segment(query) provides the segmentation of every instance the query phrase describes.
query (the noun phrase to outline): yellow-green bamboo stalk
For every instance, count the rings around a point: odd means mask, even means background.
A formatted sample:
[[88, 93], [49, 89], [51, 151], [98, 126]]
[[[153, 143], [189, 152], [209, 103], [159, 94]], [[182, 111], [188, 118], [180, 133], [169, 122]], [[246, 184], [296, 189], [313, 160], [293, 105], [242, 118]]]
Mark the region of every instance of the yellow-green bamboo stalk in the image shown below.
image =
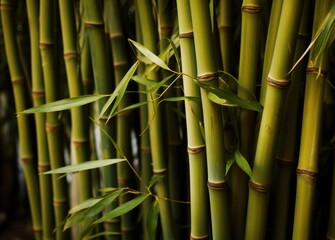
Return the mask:
[[[169, 196], [167, 173], [166, 145], [164, 137], [163, 116], [162, 108], [158, 107], [157, 93], [148, 93], [147, 98], [149, 102], [148, 107], [149, 133], [151, 146], [153, 169], [153, 173], [163, 177], [156, 183], [156, 189], [158, 197], [160, 212], [160, 217], [164, 239], [175, 239], [175, 227], [172, 214], [171, 203], [165, 199], [170, 197]], [[151, 2], [147, 0], [138, 0], [137, 2], [139, 17], [144, 45], [151, 51], [157, 53], [158, 52], [157, 48], [158, 40], [157, 31], [154, 22], [152, 12]], [[158, 73], [152, 71], [147, 76], [149, 79], [158, 80]]]
[[[185, 108], [187, 132], [187, 140], [189, 163], [190, 186], [191, 224], [190, 239], [208, 239], [209, 234], [208, 225], [208, 192], [206, 184], [207, 177], [205, 144], [200, 127], [200, 122], [202, 122], [202, 111], [200, 102], [197, 102], [193, 100], [185, 100]], [[192, 21], [191, 19], [190, 6], [188, 1], [178, 0], [177, 3], [179, 27], [180, 47], [181, 51], [182, 69], [184, 74], [183, 78], [184, 88], [184, 95], [192, 97], [200, 97], [200, 92], [199, 88], [194, 82], [192, 78], [196, 78], [197, 73], [195, 52], [194, 47]]]
[[[125, 39], [122, 27], [121, 21], [119, 1], [115, 0], [105, 0], [105, 8], [107, 25], [110, 42], [113, 61], [115, 85], [118, 85], [126, 73], [129, 66], [126, 51]], [[116, 136], [116, 142], [122, 151], [123, 152], [117, 152], [117, 157], [120, 158], [126, 157], [130, 163], [132, 158], [131, 139], [131, 112], [125, 112], [117, 115], [116, 120], [117, 131]], [[136, 217], [134, 210], [121, 216], [121, 229], [122, 239], [136, 239]], [[133, 172], [126, 162], [117, 164], [117, 179], [119, 188], [130, 187], [134, 186], [133, 179]], [[129, 94], [126, 93], [119, 104], [118, 109], [121, 110], [130, 105], [131, 101]], [[132, 199], [130, 194], [120, 196], [119, 201], [120, 205]]]
[[[206, 90], [201, 89], [201, 95], [203, 112], [205, 136], [208, 176], [208, 184], [210, 204], [212, 229], [212, 235], [213, 239], [230, 239], [230, 228], [228, 198], [228, 188], [225, 176], [226, 163], [224, 153], [223, 122], [221, 116], [221, 107], [210, 101], [208, 98]], [[218, 85], [217, 65], [214, 61], [214, 56], [213, 39], [209, 6], [209, 1], [197, 0], [190, 0], [190, 6], [193, 26], [197, 69], [197, 77], [200, 82], [212, 85]], [[200, 12], [203, 17], [198, 17]]]
[[278, 29], [279, 22], [281, 14], [283, 0], [274, 0], [272, 3], [271, 11], [268, 29], [265, 48], [264, 58], [263, 65], [262, 80], [260, 98], [260, 102], [263, 106], [264, 105], [265, 97], [267, 86], [267, 78], [270, 68], [273, 55], [276, 38]]
[[334, 164], [333, 171], [333, 177], [331, 193], [331, 198], [330, 205], [328, 222], [327, 233], [327, 239], [332, 240], [330, 239], [335, 239], [335, 213], [334, 215], [335, 210], [335, 206], [334, 202], [335, 196], [335, 166]]
[[[242, 14], [241, 39], [239, 73], [238, 80], [239, 78], [238, 94], [242, 99], [253, 100], [255, 95], [257, 76], [258, 78], [259, 46], [261, 8], [259, 0], [244, 0], [241, 8]], [[231, 174], [232, 209], [232, 226], [234, 239], [244, 239], [244, 234], [248, 193], [248, 181], [249, 177], [234, 163]], [[247, 109], [240, 109], [239, 116], [239, 149], [241, 153], [247, 160], [250, 164], [252, 162], [254, 145], [254, 134], [255, 112]]]
[[[276, 178], [274, 184], [275, 186], [273, 196], [274, 194], [274, 202], [272, 214], [273, 218], [271, 233], [272, 239], [287, 239], [288, 218], [290, 194], [292, 187], [292, 179], [297, 159], [298, 147], [298, 133], [300, 124], [298, 119], [301, 93], [301, 87], [304, 81], [305, 72], [304, 71], [305, 67], [306, 67], [304, 63], [300, 63], [293, 71], [291, 77], [291, 85], [288, 91], [285, 104], [281, 130], [279, 135], [277, 152], [276, 155]], [[298, 60], [306, 48], [307, 43], [309, 7], [311, 2], [305, 0], [303, 13], [297, 43], [294, 63]]]
[[[109, 59], [106, 42], [106, 38], [104, 30], [104, 24], [101, 4], [99, 1], [91, 0], [84, 0], [84, 9], [85, 23], [88, 33], [88, 38], [90, 49], [93, 71], [95, 87], [95, 91], [99, 94], [107, 94], [112, 92], [112, 83], [110, 80], [111, 75], [109, 65]], [[115, 126], [110, 122], [106, 124], [108, 117], [108, 112], [99, 117], [102, 124], [98, 127], [103, 128], [100, 132], [100, 150], [102, 159], [106, 159], [115, 158], [116, 152], [109, 138], [110, 137], [114, 138], [115, 132]], [[117, 183], [116, 166], [112, 166], [104, 168], [102, 176], [103, 186], [106, 187], [117, 187]], [[106, 230], [113, 232], [120, 232], [120, 218], [116, 218], [105, 222]], [[101, 111], [107, 100], [105, 99], [98, 100], [98, 111]], [[120, 239], [121, 235], [115, 235], [114, 238]]]
[[[53, 239], [54, 235], [53, 231], [54, 227], [54, 213], [52, 201], [52, 180], [50, 175], [44, 175], [43, 172], [50, 170], [50, 165], [47, 141], [47, 135], [45, 129], [45, 125], [46, 117], [45, 113], [35, 113], [36, 132], [37, 142], [38, 166], [39, 178], [41, 195], [41, 209], [42, 215], [43, 239]], [[45, 95], [40, 51], [39, 46], [39, 1], [26, 1], [30, 35], [31, 62], [32, 96], [34, 106], [38, 106], [45, 103]]]
[[[33, 137], [31, 125], [32, 123], [29, 115], [22, 115], [17, 118], [20, 148], [20, 156], [22, 163], [28, 195], [32, 218], [34, 234], [36, 239], [42, 239], [42, 225], [41, 220], [40, 197], [38, 179], [33, 144]], [[14, 8], [12, 1], [1, 0], [0, 4], [1, 14], [1, 18], [4, 40], [5, 48], [14, 96], [15, 106], [16, 111], [19, 112], [28, 108], [29, 98], [23, 70], [19, 57], [18, 47], [16, 43], [15, 30], [16, 29], [13, 12]]]
[[293, 58], [296, 41], [299, 28], [302, 10], [302, 1], [299, 0], [295, 1], [285, 0], [283, 4], [273, 56], [269, 73], [267, 80], [267, 92], [259, 133], [252, 175], [249, 185], [249, 193], [245, 239], [264, 239], [267, 220], [269, 197], [273, 176], [274, 159], [276, 151], [277, 141], [285, 97], [286, 90], [290, 83], [287, 75], [292, 65]]
[[[57, 80], [57, 73], [55, 57], [54, 46], [53, 17], [54, 1], [40, 1], [40, 44], [39, 42], [42, 64], [46, 98], [46, 103], [49, 103], [58, 100], [59, 96], [59, 80]], [[61, 123], [57, 112], [46, 113], [46, 127], [49, 152], [49, 157], [51, 165], [51, 169], [56, 169], [65, 165], [64, 154], [62, 130]], [[62, 226], [67, 215], [69, 207], [68, 187], [67, 185], [66, 178], [59, 178], [58, 174], [52, 175], [53, 195], [53, 199], [55, 212], [56, 228], [56, 239], [67, 239], [71, 236], [69, 231], [63, 231]]]
[[[325, 62], [320, 61], [325, 53], [326, 52], [321, 52], [318, 59], [313, 59], [317, 50], [313, 47], [312, 47], [306, 71], [306, 82], [303, 115], [300, 148], [298, 166], [296, 171], [297, 175], [296, 203], [295, 208], [293, 231], [293, 235], [292, 239], [310, 239], [310, 231], [313, 221], [312, 213], [314, 198], [316, 187], [316, 180], [318, 171], [320, 136], [321, 132], [322, 110], [327, 71]], [[318, 29], [329, 10], [330, 5], [332, 1], [324, 0], [324, 1], [315, 1], [313, 28], [313, 35], [314, 37]]]

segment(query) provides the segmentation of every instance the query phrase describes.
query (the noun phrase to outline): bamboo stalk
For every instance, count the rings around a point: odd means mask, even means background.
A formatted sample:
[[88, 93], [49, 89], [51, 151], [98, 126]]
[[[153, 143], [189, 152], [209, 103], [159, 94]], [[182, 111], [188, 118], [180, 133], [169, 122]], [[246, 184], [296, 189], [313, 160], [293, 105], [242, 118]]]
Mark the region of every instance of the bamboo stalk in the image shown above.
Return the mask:
[[[208, 174], [208, 184], [212, 226], [212, 235], [213, 239], [229, 239], [231, 236], [230, 230], [227, 181], [226, 183], [225, 174], [226, 164], [224, 156], [224, 152], [223, 125], [221, 117], [221, 107], [210, 101], [208, 98], [206, 90], [201, 89], [201, 95], [203, 112], [205, 136]], [[213, 61], [214, 55], [213, 40], [209, 7], [209, 1], [197, 0], [191, 0], [190, 5], [194, 35], [195, 48], [197, 67], [197, 76], [198, 80], [210, 85], [218, 85], [217, 64]], [[201, 11], [202, 17], [197, 16]]]
[[[300, 63], [293, 71], [291, 77], [291, 85], [288, 91], [285, 103], [281, 130], [279, 135], [277, 152], [276, 155], [276, 175], [274, 193], [273, 218], [271, 234], [273, 239], [286, 239], [288, 231], [288, 220], [290, 196], [292, 185], [292, 179], [297, 161], [298, 147], [298, 132], [301, 125], [298, 118], [299, 114], [301, 91], [301, 87], [304, 81], [305, 70], [305, 63]], [[310, 2], [305, 0], [302, 18], [300, 26], [295, 54], [294, 63], [298, 60], [306, 48], [308, 35], [308, 21]]]
[[[59, 82], [56, 77], [54, 42], [54, 34], [52, 26], [53, 26], [53, 14], [51, 13], [54, 8], [54, 1], [40, 1], [40, 42], [39, 44], [40, 48], [43, 71], [44, 82], [46, 94], [46, 103], [49, 103], [58, 100], [59, 96]], [[61, 123], [57, 112], [46, 113], [46, 127], [48, 143], [50, 163], [51, 163], [51, 169], [56, 169], [65, 165], [64, 155], [63, 140]], [[56, 228], [56, 239], [69, 239], [70, 233], [68, 230], [64, 231], [61, 229], [67, 214], [69, 207], [67, 183], [65, 178], [59, 178], [58, 174], [52, 175], [53, 195], [53, 199], [55, 212]]]
[[[35, 116], [36, 129], [38, 162], [38, 168], [40, 187], [40, 191], [44, 194], [41, 194], [41, 209], [42, 215], [43, 239], [53, 239], [54, 235], [53, 231], [54, 227], [54, 211], [52, 203], [52, 180], [50, 175], [43, 175], [43, 172], [50, 170], [50, 165], [47, 141], [47, 135], [45, 129], [46, 114], [42, 113], [36, 113]], [[41, 57], [39, 47], [39, 6], [38, 1], [26, 1], [29, 23], [31, 50], [31, 61], [32, 97], [34, 106], [38, 106], [45, 103], [45, 94], [41, 61]]]
[[[321, 51], [319, 59], [313, 59], [313, 54], [315, 57], [315, 48], [312, 47], [309, 60], [306, 71], [306, 82], [303, 115], [300, 148], [298, 166], [296, 171], [297, 175], [296, 203], [294, 216], [293, 235], [293, 239], [310, 239], [310, 229], [313, 222], [312, 214], [314, 198], [316, 186], [316, 180], [318, 172], [319, 149], [320, 141], [322, 114], [322, 108], [324, 97], [324, 93], [327, 71], [325, 62], [319, 62], [325, 53]], [[315, 1], [313, 29], [313, 36], [314, 36], [324, 18], [328, 12], [332, 1]]]
[[292, 64], [295, 45], [300, 23], [302, 9], [300, 0], [294, 1], [285, 0], [283, 4], [273, 56], [267, 82], [267, 91], [265, 99], [265, 103], [260, 127], [253, 169], [251, 180], [249, 182], [249, 196], [247, 214], [247, 218], [245, 234], [245, 239], [264, 239], [266, 227], [270, 191], [273, 177], [273, 160], [275, 156], [277, 141], [285, 97], [286, 90], [290, 82], [287, 75]]
[[[189, 165], [190, 184], [191, 220], [191, 224], [190, 239], [207, 239], [209, 234], [208, 225], [208, 195], [206, 183], [207, 176], [205, 144], [200, 127], [199, 123], [202, 122], [202, 111], [200, 102], [188, 100], [185, 103], [185, 107], [187, 134]], [[197, 73], [196, 66], [196, 60], [194, 47], [192, 21], [191, 19], [189, 2], [187, 1], [178, 0], [177, 3], [178, 11], [180, 44], [182, 64], [184, 89], [184, 95], [187, 96], [200, 97], [200, 91], [198, 86], [193, 81], [192, 77], [195, 78]]]
[[[157, 93], [147, 93], [147, 101], [149, 101], [148, 108], [149, 131], [153, 168], [153, 173], [162, 176], [162, 179], [156, 183], [156, 190], [157, 192], [160, 211], [160, 217], [164, 239], [175, 239], [175, 224], [174, 226], [172, 211], [170, 202], [166, 200], [169, 196], [167, 173], [166, 146], [164, 138], [163, 115], [162, 109], [158, 107], [158, 100], [156, 98]], [[158, 38], [156, 29], [151, 11], [151, 2], [147, 0], [138, 0], [137, 3], [140, 23], [142, 31], [143, 43], [148, 49], [154, 53], [157, 53], [157, 48]], [[158, 80], [158, 76], [157, 72], [150, 72], [147, 77], [154, 80]]]
[[[41, 220], [40, 197], [38, 179], [32, 138], [33, 139], [30, 116], [26, 115], [22, 115], [17, 118], [18, 131], [20, 146], [20, 156], [22, 163], [24, 173], [31, 213], [34, 233], [36, 239], [42, 239], [42, 225]], [[13, 2], [3, 0], [0, 2], [1, 18], [6, 54], [14, 96], [15, 106], [16, 111], [19, 112], [28, 108], [28, 92], [24, 76], [23, 68], [20, 62], [19, 57], [18, 47], [16, 43], [15, 32], [15, 24], [13, 11], [14, 9]]]

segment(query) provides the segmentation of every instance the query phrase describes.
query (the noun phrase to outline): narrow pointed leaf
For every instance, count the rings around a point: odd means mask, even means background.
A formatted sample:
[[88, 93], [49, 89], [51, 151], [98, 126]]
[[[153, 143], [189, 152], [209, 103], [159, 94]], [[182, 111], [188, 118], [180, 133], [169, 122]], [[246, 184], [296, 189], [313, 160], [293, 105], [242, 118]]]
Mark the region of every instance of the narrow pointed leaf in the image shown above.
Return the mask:
[[241, 169], [250, 177], [251, 177], [252, 171], [250, 167], [248, 162], [240, 152], [238, 149], [235, 152], [235, 158], [236, 162]]
[[162, 176], [163, 175], [153, 174], [150, 180], [150, 182], [148, 188], [150, 188], [160, 180], [164, 177]]
[[75, 206], [69, 210], [69, 214], [75, 214], [75, 213], [80, 211], [83, 210], [88, 209], [88, 208], [93, 206], [97, 204], [98, 202], [102, 200], [102, 198], [100, 197], [98, 198], [94, 198], [88, 199]]
[[126, 160], [124, 159], [108, 159], [104, 160], [96, 160], [82, 163], [75, 165], [71, 165], [59, 168], [49, 171], [42, 173], [44, 174], [48, 174], [73, 173], [81, 171], [94, 169], [103, 167], [117, 163], [124, 161]]
[[158, 220], [159, 212], [159, 205], [157, 200], [155, 200], [152, 204], [148, 211], [146, 223], [146, 230], [148, 234], [147, 235], [149, 238], [149, 240], [155, 240], [156, 238], [156, 232]]
[[225, 99], [220, 98], [216, 95], [210, 92], [209, 94], [208, 92], [208, 99], [213, 102], [220, 105], [230, 107], [238, 107], [238, 105], [237, 104], [233, 104], [229, 102]]

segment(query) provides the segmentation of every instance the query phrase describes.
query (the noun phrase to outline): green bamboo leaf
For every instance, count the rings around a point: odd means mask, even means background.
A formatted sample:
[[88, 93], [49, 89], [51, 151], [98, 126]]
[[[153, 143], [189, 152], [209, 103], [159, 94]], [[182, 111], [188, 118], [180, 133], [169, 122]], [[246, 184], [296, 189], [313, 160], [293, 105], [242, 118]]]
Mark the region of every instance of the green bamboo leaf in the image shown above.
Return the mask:
[[235, 158], [236, 162], [241, 169], [250, 177], [251, 177], [252, 173], [252, 171], [250, 167], [248, 162], [240, 152], [238, 148], [235, 152]]
[[88, 199], [77, 205], [73, 207], [69, 210], [69, 214], [75, 214], [75, 213], [89, 208], [95, 205], [100, 201], [103, 199], [100, 197], [98, 198], [94, 198]]
[[170, 71], [172, 71], [158, 56], [153, 53], [148, 49], [144, 46], [130, 39], [128, 40], [145, 56], [151, 61], [159, 66], [164, 69]]
[[52, 102], [38, 106], [27, 109], [19, 113], [20, 114], [27, 114], [43, 112], [53, 112], [71, 109], [72, 108], [82, 106], [96, 101], [100, 99], [109, 96], [107, 95], [83, 95], [81, 96], [64, 99]]
[[89, 170], [103, 167], [117, 163], [127, 160], [125, 159], [108, 159], [104, 160], [96, 160], [87, 162], [79, 163], [81, 164], [71, 165], [59, 168], [42, 173], [45, 174], [59, 174], [63, 173], [63, 174], [79, 172], [80, 171]]
[[159, 212], [159, 205], [157, 200], [155, 200], [152, 204], [148, 210], [146, 221], [146, 230], [148, 234], [147, 235], [149, 238], [149, 240], [155, 240], [156, 238], [156, 232], [158, 220]]
[[213, 102], [220, 105], [230, 107], [238, 107], [238, 105], [237, 104], [233, 104], [229, 102], [225, 99], [220, 98], [216, 95], [210, 92], [208, 94], [208, 99]]
[[227, 174], [231, 168], [231, 167], [235, 161], [234, 154], [230, 153], [231, 152], [226, 152], [227, 159], [226, 160], [226, 173], [224, 174], [228, 175]]
[[103, 116], [103, 115], [107, 110], [115, 99], [117, 98], [117, 99], [113, 107], [114, 111], [118, 104], [121, 100], [124, 94], [129, 82], [132, 78], [136, 70], [139, 65], [139, 61], [135, 62], [125, 75], [120, 82], [116, 87], [114, 91], [110, 96], [106, 103], [103, 107], [102, 109], [99, 117]]
[[164, 177], [162, 175], [154, 174], [153, 174], [150, 180], [148, 188], [150, 188]]
[[235, 104], [243, 108], [260, 112], [262, 112], [262, 105], [255, 101], [247, 100], [241, 98], [235, 94], [229, 91], [213, 86], [196, 81], [197, 85], [202, 88], [206, 90], [206, 91], [215, 95], [219, 98], [224, 99], [232, 104]]
[[149, 88], [148, 89], [149, 92], [155, 92], [161, 87], [167, 83], [174, 75], [174, 74], [171, 75], [166, 77], [161, 81], [160, 81], [157, 83], [153, 85]]
[[94, 223], [100, 223], [122, 215], [130, 211], [142, 203], [146, 198], [150, 196], [149, 194], [143, 194], [145, 195], [140, 195], [140, 196], [129, 201], [121, 205], [107, 213], [102, 217], [95, 221]]
[[150, 102], [146, 101], [145, 102], [141, 102], [130, 105], [118, 111], [114, 112], [115, 113], [111, 116], [114, 116], [120, 113], [128, 111], [139, 108], [143, 106], [148, 104]]
[[177, 64], [178, 68], [178, 72], [180, 72], [181, 66], [181, 59], [179, 55], [179, 52], [177, 51], [177, 47], [173, 40], [172, 40], [169, 38], [166, 39], [169, 41], [170, 47], [171, 45], [173, 52], [173, 56], [174, 54]]
[[81, 222], [85, 219], [85, 212], [87, 211], [83, 210], [80, 210], [82, 211], [79, 211], [74, 214], [73, 214], [66, 218], [66, 221], [64, 226], [64, 230], [71, 228], [72, 226]]
[[152, 86], [158, 83], [158, 81], [156, 80], [151, 80], [141, 75], [136, 75], [132, 77], [132, 81], [133, 80], [136, 82], [145, 86]]

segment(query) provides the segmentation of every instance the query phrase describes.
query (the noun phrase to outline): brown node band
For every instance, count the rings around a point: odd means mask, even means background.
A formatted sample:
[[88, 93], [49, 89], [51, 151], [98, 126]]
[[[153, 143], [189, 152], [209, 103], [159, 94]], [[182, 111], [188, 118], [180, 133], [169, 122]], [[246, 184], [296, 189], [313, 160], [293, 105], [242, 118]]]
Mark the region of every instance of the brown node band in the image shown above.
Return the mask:
[[256, 191], [256, 192], [265, 193], [269, 192], [271, 190], [271, 186], [267, 185], [265, 185], [253, 182], [251, 179], [248, 184], [249, 188]]
[[231, 30], [233, 27], [233, 25], [230, 25], [226, 24], [228, 25], [223, 25], [219, 26], [219, 30], [222, 31]]
[[306, 70], [306, 74], [316, 74], [314, 75], [320, 74], [321, 77], [326, 77], [328, 72], [327, 71], [327, 70], [321, 68], [321, 69], [317, 67], [307, 67]]
[[261, 11], [262, 9], [263, 8], [259, 5], [249, 4], [245, 4], [247, 5], [243, 5], [241, 8], [242, 13], [243, 12], [252, 13], [257, 13]]
[[14, 8], [14, 4], [12, 3], [1, 3], [0, 5], [0, 9], [5, 11], [9, 11], [13, 9]]
[[128, 62], [126, 61], [121, 61], [119, 62], [114, 62], [114, 64], [113, 65], [115, 69], [120, 69], [128, 67]]
[[214, 72], [212, 73], [207, 73], [200, 75], [198, 75], [198, 80], [201, 81], [210, 81], [215, 79], [218, 78], [219, 75], [218, 72]]
[[43, 90], [37, 90], [39, 91], [36, 90], [34, 91], [32, 91], [32, 97], [34, 98], [38, 98], [46, 96], [45, 95], [45, 91]]
[[21, 159], [23, 163], [27, 164], [34, 159], [32, 158], [34, 157], [22, 157]]
[[194, 146], [190, 147], [190, 145], [187, 149], [188, 153], [194, 154], [204, 151], [206, 149], [206, 145], [204, 144], [205, 145]]
[[13, 85], [17, 85], [23, 83], [25, 80], [25, 78], [21, 77], [20, 78], [12, 79], [11, 82]]
[[81, 146], [87, 144], [88, 142], [88, 140], [87, 139], [83, 139], [81, 140], [74, 140], [72, 141], [73, 145], [77, 147], [77, 146]]
[[65, 60], [68, 59], [74, 58], [78, 58], [79, 56], [80, 55], [76, 52], [67, 52], [69, 53], [64, 53], [64, 55], [63, 55]]
[[49, 132], [53, 132], [59, 130], [61, 126], [61, 124], [52, 124], [46, 123], [45, 127], [46, 125], [46, 131]]
[[289, 160], [278, 157], [276, 157], [276, 161], [279, 166], [283, 168], [291, 168], [295, 166], [295, 165], [294, 161]]
[[179, 34], [179, 38], [194, 38], [194, 34], [192, 30], [191, 32], [187, 32], [181, 33]]
[[39, 45], [40, 50], [41, 49], [45, 49], [54, 45], [54, 43], [50, 42], [40, 42]]
[[38, 172], [41, 173], [46, 172], [44, 171], [49, 171], [50, 169], [50, 164], [43, 164], [39, 163], [38, 166]]
[[66, 199], [55, 199], [53, 201], [53, 205], [56, 207], [58, 207], [63, 205], [68, 202], [67, 201]]
[[190, 233], [190, 240], [204, 240], [209, 239], [209, 236], [208, 235], [204, 236], [192, 236]]
[[141, 152], [144, 153], [151, 153], [151, 148], [149, 147], [140, 147]]
[[162, 168], [160, 169], [154, 169], [153, 172], [155, 174], [163, 174], [167, 172], [167, 168]]
[[35, 233], [39, 233], [43, 232], [42, 228], [33, 228], [33, 232]]
[[318, 173], [318, 172], [313, 171], [305, 169], [297, 168], [296, 170], [296, 174], [299, 176], [306, 176], [312, 179], [315, 179], [317, 177]]
[[171, 27], [173, 26], [161, 26], [160, 29], [161, 34], [162, 33], [166, 33], [167, 34], [171, 33], [173, 28]]
[[284, 89], [289, 87], [289, 86], [291, 82], [289, 80], [285, 79], [277, 79], [271, 78], [269, 75], [267, 78], [267, 83], [272, 86], [275, 87]]
[[226, 181], [218, 182], [212, 182], [208, 181], [207, 184], [208, 188], [211, 190], [222, 190], [228, 187], [228, 183]]
[[110, 39], [115, 39], [113, 40], [118, 39], [123, 39], [124, 37], [123, 33], [122, 32], [118, 32], [116, 33], [110, 33], [109, 36]]
[[85, 21], [85, 26], [89, 28], [98, 27], [103, 27], [104, 26], [104, 22], [97, 22]]

